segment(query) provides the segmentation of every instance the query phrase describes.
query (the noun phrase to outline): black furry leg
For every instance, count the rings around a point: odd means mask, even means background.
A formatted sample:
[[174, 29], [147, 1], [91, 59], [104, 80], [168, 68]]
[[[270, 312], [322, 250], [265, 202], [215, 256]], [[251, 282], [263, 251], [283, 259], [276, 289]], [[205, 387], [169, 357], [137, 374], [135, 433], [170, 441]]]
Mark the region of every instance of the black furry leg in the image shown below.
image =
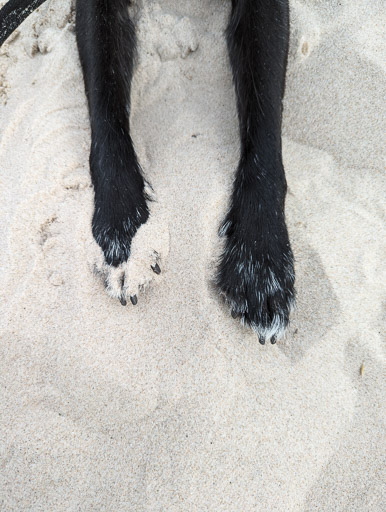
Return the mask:
[[148, 219], [149, 213], [146, 200], [145, 184], [129, 132], [130, 93], [135, 47], [135, 30], [128, 13], [129, 0], [77, 0], [76, 33], [89, 107], [92, 137], [91, 144], [90, 167], [95, 196], [95, 207], [92, 224], [93, 236], [102, 249], [108, 265], [117, 266], [127, 260], [130, 254], [131, 241], [138, 228]]
[[238, 317], [257, 332], [261, 343], [269, 338], [273, 344], [284, 331], [289, 321], [289, 314], [295, 298], [293, 257], [288, 237], [284, 212], [286, 185], [281, 152], [281, 130], [282, 102], [289, 37], [288, 0], [232, 0], [232, 12], [227, 34], [228, 45], [237, 97], [241, 140], [241, 156], [235, 179], [229, 211], [220, 230], [220, 234], [225, 237], [225, 246], [218, 270], [217, 283], [231, 307], [233, 316]]

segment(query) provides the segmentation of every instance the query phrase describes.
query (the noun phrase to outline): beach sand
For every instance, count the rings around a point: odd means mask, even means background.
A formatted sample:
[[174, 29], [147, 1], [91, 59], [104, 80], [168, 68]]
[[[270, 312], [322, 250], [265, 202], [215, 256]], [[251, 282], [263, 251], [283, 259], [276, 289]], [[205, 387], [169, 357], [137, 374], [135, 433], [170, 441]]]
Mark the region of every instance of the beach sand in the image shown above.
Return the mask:
[[132, 10], [138, 21], [139, 55], [132, 96], [132, 126], [135, 145], [145, 173], [157, 194], [144, 241], [160, 250], [162, 272], [140, 296], [137, 307], [124, 307], [109, 297], [91, 271], [97, 252], [90, 230], [93, 197], [88, 168], [90, 133], [86, 102], [74, 35], [74, 12], [70, 0], [50, 0], [34, 13], [0, 51], [0, 386], [0, 510], [8, 512], [136, 511], [290, 512], [385, 511], [385, 377], [384, 308], [385, 259], [384, 210], [385, 76], [384, 3], [380, 0], [291, 0], [291, 40], [284, 111], [284, 159], [289, 190], [286, 206], [287, 220], [296, 260], [298, 306], [286, 338], [275, 345], [260, 346], [255, 334], [234, 321], [210, 284], [219, 250], [217, 230], [226, 209], [239, 150], [235, 99], [224, 36], [231, 3], [223, 0], [137, 1]]

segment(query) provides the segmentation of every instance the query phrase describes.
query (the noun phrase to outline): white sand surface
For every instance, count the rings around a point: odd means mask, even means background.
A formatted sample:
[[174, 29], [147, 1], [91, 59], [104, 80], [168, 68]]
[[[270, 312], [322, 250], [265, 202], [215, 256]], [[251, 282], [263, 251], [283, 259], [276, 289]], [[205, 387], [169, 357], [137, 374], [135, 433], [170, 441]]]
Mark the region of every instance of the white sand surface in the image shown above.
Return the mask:
[[383, 156], [385, 125], [385, 20], [383, 0], [291, 0], [292, 31], [284, 114], [284, 154], [289, 190], [286, 213], [296, 259], [298, 306], [286, 339], [275, 346], [261, 346], [253, 333], [234, 322], [209, 284], [219, 244], [216, 232], [226, 206], [239, 151], [235, 100], [224, 37], [230, 2], [223, 0], [145, 0], [136, 3], [140, 49], [133, 93], [133, 136], [143, 167], [157, 194], [146, 240], [162, 248], [162, 275], [140, 296], [138, 306], [125, 308], [108, 296], [91, 271], [95, 249], [90, 230], [93, 194], [88, 173], [90, 134], [84, 91], [76, 48], [70, 0], [52, 0], [43, 5], [0, 51], [0, 338], [0, 510], [8, 512], [142, 511], [281, 512], [385, 511], [385, 371], [384, 322], [385, 244], [384, 217], [385, 181]]

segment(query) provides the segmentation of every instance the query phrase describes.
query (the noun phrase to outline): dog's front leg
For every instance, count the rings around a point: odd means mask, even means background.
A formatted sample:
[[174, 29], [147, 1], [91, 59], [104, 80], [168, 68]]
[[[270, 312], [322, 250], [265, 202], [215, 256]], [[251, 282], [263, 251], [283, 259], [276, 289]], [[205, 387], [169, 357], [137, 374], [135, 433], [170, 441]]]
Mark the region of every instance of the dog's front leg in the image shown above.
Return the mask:
[[294, 302], [294, 264], [285, 221], [284, 210], [286, 183], [282, 162], [281, 139], [282, 100], [288, 47], [289, 26], [288, 21], [288, 0], [232, 0], [232, 12], [227, 34], [229, 51], [237, 97], [240, 127], [241, 156], [235, 179], [230, 208], [220, 231], [225, 238], [225, 247], [219, 267], [217, 278], [219, 288], [231, 306], [233, 316], [238, 317], [257, 332], [261, 343], [269, 338], [273, 344], [284, 331], [288, 323], [290, 309]]
[[[90, 167], [95, 196], [95, 206], [92, 224], [93, 235], [103, 252], [106, 266], [111, 268], [111, 276], [120, 276], [112, 282], [107, 275], [106, 285], [113, 296], [126, 303], [124, 275], [113, 271], [129, 259], [132, 240], [138, 228], [147, 221], [149, 214], [145, 189], [145, 184], [130, 135], [129, 121], [130, 111], [130, 90], [135, 49], [135, 29], [128, 13], [129, 0], [77, 0], [76, 34], [89, 108], [91, 127], [91, 142]], [[134, 304], [137, 297], [131, 297]]]

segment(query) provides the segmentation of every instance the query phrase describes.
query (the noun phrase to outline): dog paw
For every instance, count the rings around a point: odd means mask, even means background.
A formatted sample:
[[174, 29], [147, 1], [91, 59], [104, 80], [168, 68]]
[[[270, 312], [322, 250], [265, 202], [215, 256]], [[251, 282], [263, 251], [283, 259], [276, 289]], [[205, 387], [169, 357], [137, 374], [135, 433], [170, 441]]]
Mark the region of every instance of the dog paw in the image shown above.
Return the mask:
[[122, 256], [123, 261], [117, 265], [110, 264], [99, 247], [98, 255], [94, 259], [92, 266], [93, 273], [101, 279], [107, 292], [111, 297], [120, 301], [123, 306], [129, 303], [136, 305], [142, 292], [156, 279], [161, 275], [164, 269], [165, 261], [169, 251], [169, 240], [168, 229], [161, 217], [152, 214], [147, 222], [140, 226], [129, 244], [116, 242], [112, 250], [115, 256]]
[[[216, 278], [217, 287], [229, 306], [233, 318], [238, 318], [243, 325], [247, 325], [257, 333], [261, 345], [270, 340], [273, 344], [284, 335], [289, 322], [289, 316], [295, 304], [295, 295], [294, 284], [295, 278], [293, 256], [288, 239], [285, 235], [271, 237], [275, 241], [270, 245], [258, 244], [257, 240], [241, 240], [237, 234], [237, 230], [232, 230], [232, 234], [228, 236], [230, 225], [225, 224], [220, 234], [227, 236], [225, 247], [220, 262]], [[277, 242], [281, 237], [282, 243]]]

